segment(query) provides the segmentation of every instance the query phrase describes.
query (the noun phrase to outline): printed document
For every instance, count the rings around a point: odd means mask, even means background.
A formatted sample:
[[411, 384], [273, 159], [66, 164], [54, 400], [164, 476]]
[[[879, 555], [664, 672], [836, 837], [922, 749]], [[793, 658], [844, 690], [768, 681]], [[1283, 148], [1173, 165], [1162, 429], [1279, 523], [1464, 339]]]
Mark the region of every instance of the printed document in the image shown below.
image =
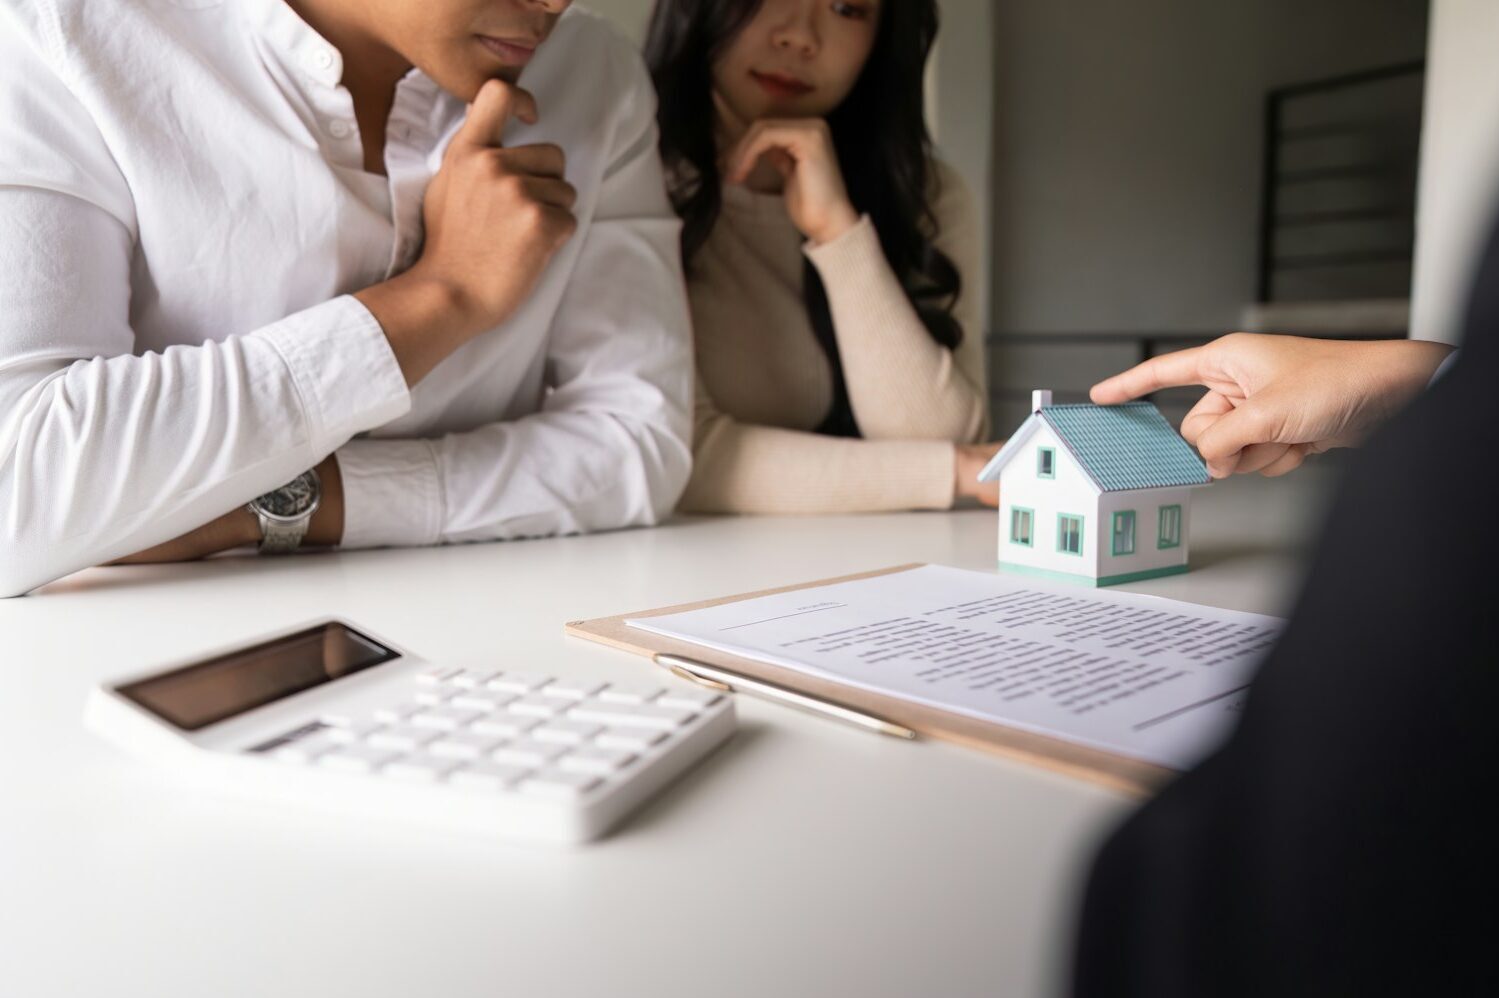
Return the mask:
[[1175, 769], [1185, 769], [1210, 752], [1226, 736], [1243, 705], [1251, 675], [1284, 626], [1279, 618], [1210, 608], [1138, 594], [1092, 590], [938, 566], [917, 569], [746, 600], [689, 612], [627, 621], [632, 627], [1027, 731], [1051, 735]]

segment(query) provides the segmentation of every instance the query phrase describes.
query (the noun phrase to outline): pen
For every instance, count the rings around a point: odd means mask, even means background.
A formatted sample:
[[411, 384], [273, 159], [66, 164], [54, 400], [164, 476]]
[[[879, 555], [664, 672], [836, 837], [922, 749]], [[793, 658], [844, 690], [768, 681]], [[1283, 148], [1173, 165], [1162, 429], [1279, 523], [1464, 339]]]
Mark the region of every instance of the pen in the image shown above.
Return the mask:
[[726, 692], [744, 692], [835, 719], [875, 732], [906, 739], [915, 739], [916, 731], [863, 712], [805, 695], [777, 684], [744, 676], [701, 661], [670, 654], [661, 653], [653, 655], [653, 661], [682, 678], [709, 688]]

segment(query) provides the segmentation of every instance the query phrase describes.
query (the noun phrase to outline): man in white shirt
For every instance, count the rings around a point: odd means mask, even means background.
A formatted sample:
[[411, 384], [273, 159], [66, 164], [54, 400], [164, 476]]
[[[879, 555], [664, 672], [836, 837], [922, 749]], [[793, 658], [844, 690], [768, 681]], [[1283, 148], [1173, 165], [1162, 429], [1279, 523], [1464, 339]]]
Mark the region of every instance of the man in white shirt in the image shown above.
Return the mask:
[[656, 523], [673, 506], [689, 472], [690, 334], [677, 254], [677, 221], [662, 189], [649, 80], [633, 48], [596, 16], [546, 0], [0, 0], [0, 596], [16, 595], [71, 571], [112, 560], [188, 558], [246, 544], [416, 545], [529, 536]]

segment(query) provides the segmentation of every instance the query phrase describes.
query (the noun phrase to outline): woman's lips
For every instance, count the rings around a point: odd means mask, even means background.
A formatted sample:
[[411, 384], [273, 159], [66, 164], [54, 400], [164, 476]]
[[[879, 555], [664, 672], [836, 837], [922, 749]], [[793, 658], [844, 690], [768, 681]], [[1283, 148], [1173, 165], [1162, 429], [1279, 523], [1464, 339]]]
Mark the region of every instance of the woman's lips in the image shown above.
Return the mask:
[[786, 99], [802, 96], [810, 92], [814, 89], [811, 85], [796, 79], [775, 74], [751, 71], [750, 75], [761, 87], [774, 97]]
[[479, 34], [478, 41], [508, 66], [525, 66], [535, 54], [537, 42], [519, 39], [508, 40]]

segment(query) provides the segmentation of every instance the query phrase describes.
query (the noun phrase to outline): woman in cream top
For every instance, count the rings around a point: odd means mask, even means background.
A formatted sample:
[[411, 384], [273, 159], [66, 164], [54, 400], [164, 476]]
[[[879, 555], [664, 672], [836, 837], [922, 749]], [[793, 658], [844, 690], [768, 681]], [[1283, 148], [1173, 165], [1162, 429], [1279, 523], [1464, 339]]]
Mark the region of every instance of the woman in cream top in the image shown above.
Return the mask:
[[921, 113], [921, 72], [936, 26], [931, 0], [769, 0], [704, 4], [685, 0], [658, 0], [646, 51], [661, 98], [662, 148], [680, 215], [698, 362], [693, 474], [681, 506], [692, 512], [807, 513], [949, 508], [959, 495], [993, 499], [973, 479], [995, 445], [979, 445], [988, 432], [985, 358], [976, 295], [961, 290], [965, 281], [977, 282], [977, 230], [970, 196], [955, 172], [932, 159]]

